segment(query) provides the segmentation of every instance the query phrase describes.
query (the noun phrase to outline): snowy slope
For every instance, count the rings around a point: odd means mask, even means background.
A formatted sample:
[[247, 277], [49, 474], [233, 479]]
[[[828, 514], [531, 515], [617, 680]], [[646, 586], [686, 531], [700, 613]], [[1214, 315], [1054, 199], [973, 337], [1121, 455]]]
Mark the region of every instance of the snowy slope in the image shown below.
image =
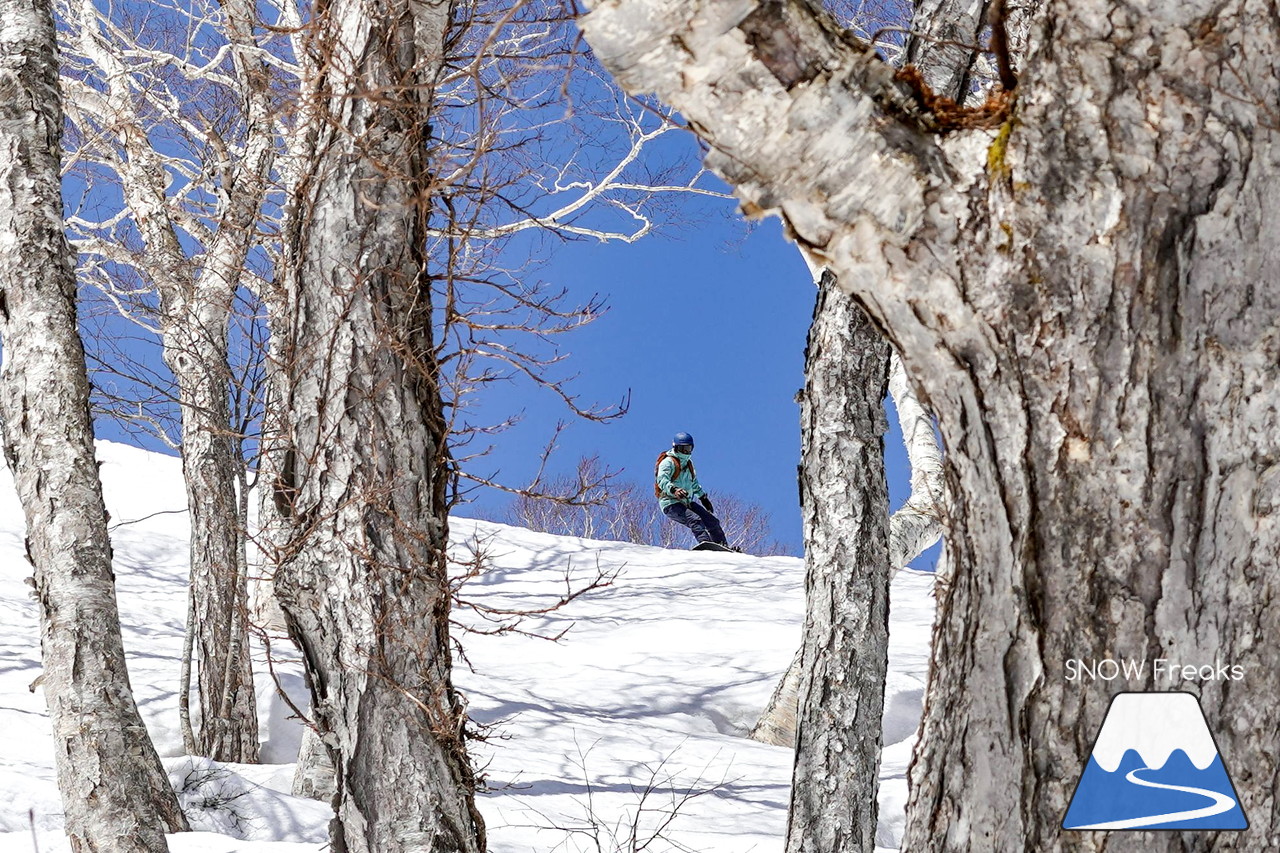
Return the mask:
[[[491, 791], [480, 798], [493, 853], [596, 850], [591, 834], [624, 836], [636, 814], [649, 830], [666, 822], [674, 801], [680, 805], [654, 852], [683, 849], [703, 853], [781, 850], [792, 769], [790, 750], [753, 743], [742, 736], [761, 710], [798, 643], [803, 608], [800, 560], [677, 551], [553, 536], [486, 522], [453, 519], [453, 548], [460, 560], [481, 549], [491, 569], [468, 585], [466, 597], [493, 607], [530, 610], [556, 601], [565, 590], [565, 574], [587, 581], [599, 570], [621, 572], [613, 585], [575, 600], [560, 611], [524, 621], [520, 630], [549, 637], [569, 629], [558, 642], [520, 634], [463, 636], [471, 670], [458, 661], [455, 678], [489, 739], [474, 750]], [[146, 723], [201, 832], [171, 836], [172, 850], [190, 853], [310, 853], [324, 849], [328, 807], [287, 794], [300, 728], [274, 694], [268, 675], [259, 679], [264, 766], [218, 765], [182, 757], [176, 697], [185, 606], [186, 521], [178, 460], [104, 442], [98, 449], [112, 522], [120, 603], [132, 685]], [[0, 851], [32, 851], [32, 819], [42, 853], [65, 850], [43, 694], [27, 689], [40, 673], [35, 606], [27, 594], [21, 513], [7, 471], [0, 479], [0, 664]], [[879, 842], [896, 848], [901, 831], [906, 769], [919, 715], [933, 607], [931, 575], [905, 571], [894, 583]], [[277, 664], [280, 681], [297, 699], [305, 696], [296, 665]], [[458, 620], [485, 628], [478, 615], [460, 610]]]

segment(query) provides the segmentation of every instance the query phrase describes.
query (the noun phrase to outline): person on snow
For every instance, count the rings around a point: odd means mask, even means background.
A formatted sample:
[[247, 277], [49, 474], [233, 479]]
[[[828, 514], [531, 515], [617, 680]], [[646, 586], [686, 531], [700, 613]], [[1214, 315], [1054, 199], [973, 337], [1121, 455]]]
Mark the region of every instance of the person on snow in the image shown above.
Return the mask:
[[681, 431], [674, 436], [672, 449], [661, 454], [657, 459], [655, 492], [664, 515], [690, 529], [700, 543], [713, 543], [728, 548], [727, 540], [719, 520], [715, 517], [711, 500], [698, 482], [691, 457], [694, 447], [693, 436]]

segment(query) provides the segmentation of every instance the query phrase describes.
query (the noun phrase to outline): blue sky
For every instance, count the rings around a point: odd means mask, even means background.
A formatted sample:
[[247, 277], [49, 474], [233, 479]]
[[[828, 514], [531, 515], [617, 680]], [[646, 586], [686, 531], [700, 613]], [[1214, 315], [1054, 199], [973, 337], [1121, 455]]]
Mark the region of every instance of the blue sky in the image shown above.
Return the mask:
[[[572, 243], [558, 250], [542, 274], [584, 300], [598, 292], [607, 297], [609, 313], [560, 341], [569, 354], [561, 373], [578, 375], [571, 386], [586, 402], [615, 403], [630, 390], [630, 410], [623, 418], [603, 424], [578, 421], [562, 433], [555, 470], [569, 470], [581, 455], [599, 454], [609, 467], [625, 469], [623, 479], [650, 480], [654, 458], [679, 430], [694, 434], [699, 475], [708, 492], [732, 492], [771, 511], [778, 536], [792, 545], [800, 542], [795, 472], [799, 457], [799, 418], [794, 396], [803, 384], [803, 348], [815, 294], [804, 264], [773, 221], [749, 229], [735, 218], [714, 215], [678, 234], [650, 237], [633, 244]], [[538, 453], [567, 411], [552, 394], [514, 385], [491, 390], [489, 406], [525, 410], [525, 421], [496, 439], [493, 454], [479, 465], [481, 471], [498, 471], [505, 482], [522, 485], [536, 472]], [[476, 510], [493, 510], [505, 498], [480, 495]]]

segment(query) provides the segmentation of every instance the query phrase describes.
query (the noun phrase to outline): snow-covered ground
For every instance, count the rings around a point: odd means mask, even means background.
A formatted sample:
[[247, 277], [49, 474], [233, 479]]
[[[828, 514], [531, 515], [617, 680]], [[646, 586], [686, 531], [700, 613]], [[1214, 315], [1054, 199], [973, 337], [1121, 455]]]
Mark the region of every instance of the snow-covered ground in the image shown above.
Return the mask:
[[[547, 535], [497, 524], [454, 518], [454, 554], [463, 559], [480, 547], [492, 568], [468, 586], [467, 597], [491, 606], [530, 610], [559, 599], [567, 573], [586, 581], [599, 570], [620, 573], [612, 586], [581, 597], [555, 613], [525, 621], [521, 630], [548, 636], [569, 629], [558, 642], [517, 634], [463, 637], [471, 667], [456, 661], [456, 680], [489, 738], [474, 751], [490, 790], [480, 798], [493, 853], [597, 850], [590, 833], [623, 835], [637, 814], [651, 828], [679, 807], [653, 852], [768, 853], [782, 850], [791, 775], [791, 750], [759, 744], [744, 738], [798, 644], [803, 607], [803, 580], [800, 560], [670, 550]], [[187, 527], [179, 460], [105, 442], [98, 452], [113, 529], [120, 610], [134, 693], [152, 736], [197, 828], [205, 831], [169, 836], [175, 853], [312, 853], [326, 849], [328, 806], [288, 794], [300, 732], [266, 673], [258, 677], [264, 765], [217, 765], [182, 755], [176, 696], [184, 622]], [[35, 606], [27, 592], [21, 512], [7, 472], [0, 474], [0, 742], [0, 851], [67, 851], [53, 766], [53, 746], [41, 688], [28, 689], [41, 672]], [[894, 582], [879, 844], [897, 848], [906, 793], [905, 773], [920, 712], [933, 607], [931, 575], [904, 570]], [[298, 669], [287, 661], [275, 667], [281, 683], [300, 702], [306, 699]]]

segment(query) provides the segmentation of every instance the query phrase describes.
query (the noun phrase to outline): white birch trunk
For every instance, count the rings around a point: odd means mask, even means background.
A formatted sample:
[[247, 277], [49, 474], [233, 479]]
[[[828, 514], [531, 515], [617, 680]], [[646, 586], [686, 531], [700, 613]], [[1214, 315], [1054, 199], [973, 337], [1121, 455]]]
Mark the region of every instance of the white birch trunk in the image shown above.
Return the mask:
[[43, 687], [54, 729], [58, 782], [64, 804], [67, 831], [73, 851], [166, 851], [165, 831], [185, 830], [187, 824], [132, 699], [121, 638], [104, 504], [95, 461], [83, 348], [76, 326], [76, 284], [62, 226], [59, 163], [62, 123], [53, 22], [49, 4], [40, 0], [0, 0], [0, 335], [4, 349], [0, 402], [4, 423], [4, 448], [26, 516], [28, 556], [35, 569], [34, 587], [40, 611]]
[[1026, 48], [1030, 21], [1044, 4], [1043, 0], [915, 0], [910, 34], [906, 39], [905, 61], [919, 71], [932, 92], [943, 97], [972, 105], [983, 101], [999, 74], [989, 23], [994, 6], [1002, 7], [1012, 70], [1016, 73], [1021, 69]]
[[910, 469], [910, 493], [906, 502], [891, 516], [890, 523], [889, 556], [891, 577], [940, 539], [945, 515], [945, 499], [943, 483], [943, 458], [934, 428], [934, 418], [921, 404], [911, 387], [900, 357], [894, 354], [891, 359], [888, 387], [895, 406]]
[[282, 538], [275, 584], [290, 630], [303, 652], [315, 719], [337, 771], [333, 847], [348, 853], [484, 850], [483, 823], [474, 805], [475, 782], [464, 746], [466, 715], [452, 684], [448, 621], [451, 598], [447, 575], [447, 439], [432, 344], [432, 303], [424, 247], [432, 179], [428, 159], [430, 104], [453, 8], [449, 1], [336, 0], [321, 20], [313, 50], [329, 61], [306, 98], [321, 119], [310, 125], [302, 177], [295, 191], [285, 237], [287, 309], [282, 354], [291, 442], [273, 490], [289, 525]]
[[186, 311], [188, 315], [166, 325], [166, 358], [177, 379], [182, 410], [182, 460], [191, 525], [191, 596], [194, 615], [194, 643], [200, 711], [197, 753], [221, 761], [256, 764], [260, 753], [248, 634], [246, 549], [236, 479], [236, 467], [243, 464], [232, 435], [229, 393], [230, 374], [226, 338], [227, 313], [217, 306], [210, 312]]
[[980, 65], [984, 57], [971, 47], [982, 44], [987, 10], [992, 0], [914, 0], [913, 34], [906, 41], [905, 62], [922, 71], [927, 84], [936, 94], [962, 102], [984, 70]]
[[[934, 430], [932, 417], [918, 401], [908, 382], [899, 357], [895, 353], [891, 356], [888, 388], [896, 408], [911, 471], [911, 493], [907, 502], [889, 518], [889, 578], [941, 538], [944, 507], [942, 455]], [[758, 741], [775, 745], [796, 746], [796, 717], [802, 668], [801, 655], [798, 651], [781, 678], [764, 710], [749, 736]], [[849, 368], [841, 365], [833, 358], [829, 369], [843, 376]]]
[[331, 801], [336, 792], [335, 782], [336, 774], [330, 753], [319, 734], [311, 727], [304, 729], [291, 790], [293, 795], [323, 801]]
[[[632, 91], [658, 91], [710, 141], [709, 162], [736, 187], [748, 210], [780, 214], [794, 237], [854, 291], [891, 338], [941, 418], [953, 502], [948, 546], [954, 576], [941, 601], [922, 736], [913, 767], [905, 850], [1209, 849], [1270, 850], [1280, 845], [1274, 734], [1280, 727], [1280, 691], [1272, 674], [1280, 612], [1280, 529], [1271, 521], [1280, 503], [1280, 417], [1269, 393], [1280, 380], [1280, 253], [1280, 162], [1274, 104], [1280, 101], [1280, 22], [1268, 2], [1153, 4], [1100, 0], [1048, 4], [1034, 24], [1012, 114], [998, 129], [934, 134], [939, 123], [883, 65], [839, 34], [805, 2], [729, 3], [619, 0], [599, 4], [584, 25], [595, 52]], [[1083, 685], [1066, 680], [1065, 659], [1115, 656], [1241, 665], [1246, 680], [1179, 683], [1198, 694], [1252, 826], [1244, 833], [1064, 834], [1059, 825], [1109, 701], [1117, 690], [1169, 689], [1151, 675]]]
[[776, 686], [765, 708], [748, 735], [751, 739], [767, 744], [794, 748], [796, 741], [796, 717], [799, 707], [799, 692], [802, 669], [803, 643], [802, 648], [798, 649]]
[[883, 403], [888, 375], [890, 347], [859, 306], [826, 273], [822, 278], [806, 351], [806, 380], [802, 406], [803, 459], [800, 477], [804, 525], [807, 605], [800, 665], [795, 764], [786, 850], [790, 853], [843, 853], [873, 849], [876, 828], [877, 788], [888, 639], [888, 492], [884, 472], [883, 437], [886, 430]]

